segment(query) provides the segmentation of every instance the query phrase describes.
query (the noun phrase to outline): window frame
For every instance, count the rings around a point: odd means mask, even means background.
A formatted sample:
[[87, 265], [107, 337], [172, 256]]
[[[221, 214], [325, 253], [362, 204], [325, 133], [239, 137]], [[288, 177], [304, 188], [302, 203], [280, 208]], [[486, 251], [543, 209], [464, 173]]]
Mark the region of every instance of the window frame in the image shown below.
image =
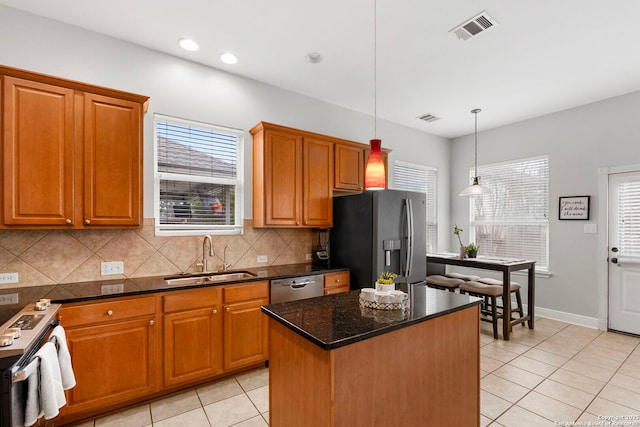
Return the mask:
[[[428, 253], [430, 244], [433, 252], [437, 251], [438, 245], [438, 170], [436, 167], [400, 160], [394, 160], [393, 169], [394, 167], [394, 189], [405, 191], [417, 191], [403, 188], [398, 188], [396, 180], [396, 167], [402, 167], [406, 168], [426, 171], [427, 173], [432, 172], [434, 173], [434, 187], [431, 193], [429, 194], [428, 181], [424, 184], [427, 189], [426, 195], [427, 199], [425, 225], [425, 230], [428, 234], [429, 227], [432, 227], [432, 242], [427, 239], [426, 244], [427, 251]], [[429, 224], [429, 198], [433, 196], [433, 224]]]
[[[477, 174], [480, 178], [480, 183], [492, 190], [492, 194], [496, 191], [498, 184], [493, 184], [490, 179], [486, 170], [490, 168], [496, 169], [500, 167], [523, 165], [528, 162], [533, 162], [542, 160], [546, 161], [546, 213], [544, 218], [530, 219], [532, 218], [505, 218], [501, 221], [477, 221], [474, 216], [476, 207], [475, 204], [477, 198], [489, 196], [469, 196], [469, 242], [474, 242], [478, 245], [477, 238], [477, 226], [491, 224], [506, 226], [527, 225], [537, 226], [544, 225], [545, 242], [540, 241], [544, 246], [545, 259], [536, 259], [536, 272], [546, 273], [550, 273], [550, 197], [549, 186], [550, 178], [549, 155], [541, 155], [539, 156], [508, 160], [503, 162], [479, 165]], [[509, 257], [509, 254], [505, 255], [485, 252], [481, 255], [503, 257]], [[469, 178], [472, 179], [475, 173], [474, 167], [469, 167]]]
[[[236, 235], [244, 233], [244, 196], [245, 192], [244, 177], [244, 130], [170, 116], [165, 114], [155, 113], [153, 124], [153, 154], [154, 176], [153, 188], [154, 192], [154, 227], [156, 236], [181, 236], [216, 235]], [[206, 177], [206, 176], [164, 172], [158, 170], [159, 155], [158, 132], [158, 122], [165, 122], [173, 124], [198, 128], [236, 135], [237, 140], [236, 151], [236, 179]], [[234, 207], [235, 213], [233, 220], [233, 224], [223, 225], [185, 224], [162, 224], [160, 213], [160, 184], [162, 180], [177, 180], [186, 182], [203, 183], [231, 186], [235, 187]]]

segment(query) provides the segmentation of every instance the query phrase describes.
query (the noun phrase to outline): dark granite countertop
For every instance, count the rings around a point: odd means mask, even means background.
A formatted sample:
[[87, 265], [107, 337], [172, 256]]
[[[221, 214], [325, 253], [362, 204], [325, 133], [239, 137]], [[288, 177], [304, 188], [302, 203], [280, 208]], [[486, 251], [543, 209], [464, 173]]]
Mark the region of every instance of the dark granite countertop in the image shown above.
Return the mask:
[[205, 285], [169, 286], [165, 284], [164, 278], [172, 275], [137, 278], [117, 279], [27, 287], [5, 288], [0, 290], [0, 296], [8, 294], [18, 293], [18, 304], [0, 306], [0, 326], [28, 304], [33, 303], [42, 298], [50, 299], [55, 303], [67, 303], [136, 295], [210, 286], [215, 286], [291, 277], [340, 271], [348, 271], [346, 268], [319, 266], [307, 263], [305, 264], [293, 264], [243, 269], [239, 271], [246, 271], [256, 274], [256, 277], [214, 283]]
[[263, 306], [261, 311], [325, 350], [331, 350], [386, 333], [469, 307], [480, 304], [482, 300], [475, 297], [429, 288], [422, 284], [412, 286], [411, 304], [409, 310], [378, 310], [361, 307], [359, 303], [359, 290], [327, 296]]

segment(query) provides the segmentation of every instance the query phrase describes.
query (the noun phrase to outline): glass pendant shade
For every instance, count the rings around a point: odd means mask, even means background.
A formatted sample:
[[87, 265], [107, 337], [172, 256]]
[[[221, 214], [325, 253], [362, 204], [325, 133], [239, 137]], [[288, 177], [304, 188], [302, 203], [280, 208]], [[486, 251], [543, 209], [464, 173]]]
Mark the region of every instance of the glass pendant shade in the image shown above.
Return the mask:
[[385, 168], [381, 153], [381, 139], [372, 139], [370, 142], [371, 150], [368, 159], [365, 171], [365, 190], [380, 190], [386, 188], [386, 179]]
[[472, 185], [471, 185], [458, 194], [461, 196], [468, 196], [488, 194], [491, 192], [488, 188], [479, 184], [479, 178], [474, 176]]

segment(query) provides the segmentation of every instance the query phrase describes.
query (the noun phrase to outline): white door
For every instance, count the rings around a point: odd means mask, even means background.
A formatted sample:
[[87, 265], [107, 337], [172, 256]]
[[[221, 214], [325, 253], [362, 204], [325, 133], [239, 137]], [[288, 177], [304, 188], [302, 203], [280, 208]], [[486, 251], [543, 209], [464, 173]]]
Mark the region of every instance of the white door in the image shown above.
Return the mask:
[[640, 172], [609, 174], [609, 313], [609, 329], [636, 334], [640, 334]]

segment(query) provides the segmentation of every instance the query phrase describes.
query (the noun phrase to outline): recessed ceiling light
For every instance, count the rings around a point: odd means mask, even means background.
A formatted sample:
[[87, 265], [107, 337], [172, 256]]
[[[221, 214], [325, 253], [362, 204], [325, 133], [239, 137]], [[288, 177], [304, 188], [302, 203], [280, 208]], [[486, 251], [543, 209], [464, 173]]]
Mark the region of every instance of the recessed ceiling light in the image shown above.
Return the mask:
[[180, 38], [178, 42], [180, 46], [184, 49], [188, 51], [196, 51], [199, 49], [199, 45], [193, 40], [189, 38]]
[[323, 60], [323, 58], [321, 54], [317, 52], [311, 52], [306, 54], [305, 59], [306, 61], [314, 64], [319, 63]]
[[220, 55], [220, 57], [221, 61], [227, 64], [235, 64], [239, 61], [236, 55], [227, 52]]

